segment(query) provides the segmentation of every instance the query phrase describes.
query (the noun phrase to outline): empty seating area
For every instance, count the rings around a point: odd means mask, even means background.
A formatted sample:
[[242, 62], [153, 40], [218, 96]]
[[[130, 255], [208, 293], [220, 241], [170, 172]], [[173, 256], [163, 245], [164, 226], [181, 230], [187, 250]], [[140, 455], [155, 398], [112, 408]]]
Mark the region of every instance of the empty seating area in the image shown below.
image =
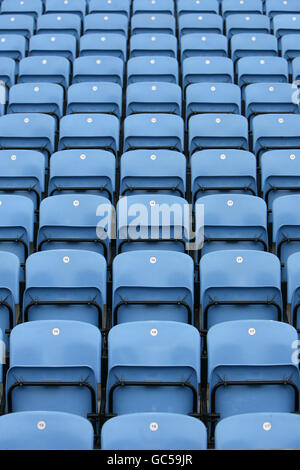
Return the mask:
[[0, 0], [0, 352], [0, 449], [93, 450], [161, 449], [165, 450], [300, 449], [300, 377], [298, 352], [300, 333], [300, 2], [295, 0]]

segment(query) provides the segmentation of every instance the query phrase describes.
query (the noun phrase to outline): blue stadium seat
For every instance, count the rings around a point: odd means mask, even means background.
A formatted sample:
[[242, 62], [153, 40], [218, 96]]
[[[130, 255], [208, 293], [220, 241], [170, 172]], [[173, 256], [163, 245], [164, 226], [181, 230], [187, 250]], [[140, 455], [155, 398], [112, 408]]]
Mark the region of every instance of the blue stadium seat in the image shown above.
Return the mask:
[[66, 34], [70, 34], [74, 36], [78, 40], [80, 36], [81, 30], [81, 21], [78, 15], [70, 13], [57, 14], [55, 13], [51, 13], [44, 15], [40, 16], [37, 21], [37, 34], [51, 34], [53, 35], [62, 33]]
[[259, 56], [257, 57], [244, 57], [238, 60], [236, 65], [238, 80], [238, 85], [241, 87], [248, 84], [259, 82], [276, 83], [288, 83], [288, 64], [286, 60], [281, 57], [275, 57]]
[[188, 121], [191, 116], [195, 114], [212, 113], [226, 113], [241, 114], [241, 95], [240, 88], [236, 85], [229, 83], [218, 83], [214, 85], [211, 83], [197, 83], [189, 85], [186, 89], [186, 120]]
[[233, 61], [226, 57], [212, 57], [208, 58], [202, 57], [192, 57], [185, 59], [182, 63], [182, 75], [183, 89], [190, 83], [208, 82], [217, 83], [233, 83], [234, 79]]
[[216, 34], [210, 33], [204, 35], [197, 33], [192, 34], [187, 34], [181, 37], [180, 41], [181, 43], [181, 60], [191, 57], [212, 57], [216, 56], [221, 57], [227, 57], [228, 53], [228, 42], [226, 37], [220, 34]]
[[57, 33], [56, 35], [46, 34], [41, 34], [34, 36], [30, 37], [29, 48], [29, 56], [43, 56], [48, 55], [61, 56], [73, 61], [76, 56], [76, 41], [75, 37], [71, 34], [67, 34]]
[[34, 253], [26, 260], [26, 284], [23, 301], [23, 321], [52, 320], [75, 320], [90, 323], [100, 328], [104, 328], [104, 312], [106, 304], [106, 283], [107, 271], [106, 262], [103, 256], [95, 252], [67, 249], [62, 249]]
[[270, 34], [258, 33], [254, 35], [249, 33], [234, 34], [231, 39], [231, 57], [234, 62], [241, 58], [251, 56], [278, 56], [278, 50], [277, 41], [276, 37]]
[[59, 119], [63, 115], [64, 91], [60, 85], [51, 83], [41, 83], [30, 84], [30, 83], [17, 84], [11, 87], [9, 94], [9, 99], [7, 111], [9, 113], [27, 113], [25, 112], [34, 113], [45, 113], [50, 114]]
[[131, 23], [131, 34], [143, 34], [147, 33], [152, 34], [171, 34], [175, 35], [176, 31], [175, 18], [172, 16], [161, 13], [157, 14], [153, 14], [149, 13], [133, 15]]
[[24, 59], [27, 49], [27, 41], [24, 36], [17, 34], [7, 34], [5, 35], [1, 35], [0, 40], [0, 56], [3, 57], [14, 59], [19, 62], [23, 57]]
[[273, 201], [278, 197], [295, 193], [300, 193], [300, 151], [296, 149], [283, 150], [273, 150], [263, 153], [261, 160], [261, 187], [263, 196], [268, 206], [269, 212], [272, 212]]
[[228, 17], [228, 15], [237, 14], [263, 14], [263, 5], [261, 0], [222, 0], [222, 13], [224, 18]]
[[255, 116], [252, 121], [253, 143], [253, 152], [258, 155], [266, 150], [300, 147], [300, 137], [299, 133], [300, 119], [300, 115], [286, 114], [266, 114]]
[[167, 150], [157, 150], [154, 152], [142, 150], [136, 150], [127, 152], [122, 155], [120, 162], [120, 195], [138, 194], [142, 193], [146, 194], [149, 193], [172, 194], [184, 197], [186, 190], [186, 157], [178, 151]]
[[86, 0], [74, 0], [70, 1], [60, 0], [46, 0], [45, 3], [45, 13], [49, 14], [50, 13], [72, 13], [76, 14], [81, 18], [83, 18], [86, 12]]
[[189, 121], [189, 150], [190, 154], [197, 150], [208, 148], [235, 148], [248, 150], [248, 124], [247, 120], [244, 116], [231, 114], [204, 114], [192, 116]]
[[172, 83], [157, 82], [134, 83], [128, 86], [126, 92], [126, 115], [137, 113], [169, 113], [181, 115], [182, 92], [180, 87], [176, 84]]
[[[300, 33], [300, 14], [297, 15], [290, 15], [285, 14], [281, 15], [276, 15], [273, 20], [273, 26], [274, 34], [279, 38], [287, 34], [296, 33]], [[300, 13], [300, 9], [299, 12]]]
[[18, 83], [30, 83], [39, 82], [56, 83], [62, 85], [65, 89], [69, 86], [70, 68], [70, 62], [65, 57], [53, 56], [46, 56], [42, 57], [27, 57], [21, 60], [19, 66], [19, 74]]
[[295, 82], [296, 80], [300, 80], [300, 57], [296, 57], [292, 62], [291, 69], [292, 67], [292, 82]]
[[229, 149], [212, 150], [204, 150], [194, 153], [191, 158], [191, 189], [194, 203], [200, 197], [215, 193], [233, 193], [250, 194], [254, 195], [257, 193], [256, 174], [256, 157], [251, 153], [243, 150]]
[[198, 388], [200, 380], [200, 334], [193, 326], [175, 322], [145, 321], [147, 322], [132, 322], [118, 325], [111, 329], [108, 336], [108, 360], [109, 366], [107, 384], [107, 411], [118, 415], [139, 412], [164, 412], [186, 414], [198, 411]]
[[205, 13], [200, 15], [196, 13], [192, 13], [190, 14], [186, 14], [179, 16], [178, 20], [178, 24], [179, 34], [180, 37], [187, 34], [196, 33], [207, 34], [205, 33], [223, 34], [223, 20], [221, 16], [215, 14], [209, 13]]
[[97, 327], [83, 322], [67, 320], [45, 320], [25, 323], [21, 324], [14, 328], [10, 336], [10, 367], [7, 374], [6, 401], [8, 412], [31, 411], [60, 411], [77, 414], [86, 417], [90, 413], [96, 413], [98, 396], [97, 389], [100, 383], [101, 363], [101, 333]]
[[56, 125], [54, 117], [45, 114], [35, 113], [17, 113], [15, 114], [10, 114], [0, 117], [0, 149], [32, 149], [42, 151], [46, 156], [50, 154], [54, 151], [55, 141], [55, 129]]
[[99, 0], [89, 0], [88, 9], [89, 13], [122, 14], [129, 18], [130, 12], [130, 0], [106, 0], [99, 2]]
[[296, 0], [290, 0], [286, 1], [280, 0], [265, 0], [265, 6], [266, 14], [272, 18], [276, 15], [283, 14], [283, 13], [288, 14], [293, 14], [300, 13], [300, 6], [298, 1]]
[[122, 89], [119, 84], [104, 82], [102, 83], [96, 82], [84, 82], [71, 85], [68, 90], [67, 95], [67, 114], [80, 113], [106, 113], [113, 114], [119, 118], [122, 116]]
[[300, 34], [287, 34], [280, 39], [281, 56], [287, 60], [291, 60], [295, 58], [300, 56], [300, 45], [299, 47]]
[[127, 84], [146, 81], [147, 82], [155, 81], [173, 83], [178, 83], [178, 63], [175, 58], [167, 57], [161, 57], [157, 56], [151, 57], [143, 56], [145, 57], [136, 57], [128, 60], [127, 67]]
[[282, 312], [281, 280], [280, 263], [277, 257], [270, 253], [259, 251], [241, 249], [210, 252], [200, 259], [200, 297], [202, 312], [202, 327], [206, 330], [216, 324], [233, 320], [252, 319], [281, 320]]
[[[11, 331], [18, 320], [17, 315], [17, 309], [19, 308], [20, 298], [19, 286], [20, 276], [20, 263], [18, 257], [12, 253], [0, 251], [0, 319], [1, 341], [5, 341], [6, 353], [8, 355], [8, 335]], [[1, 344], [1, 357], [3, 360], [3, 350]], [[2, 375], [2, 365], [0, 374]], [[1, 380], [2, 383], [2, 376]]]
[[205, 450], [207, 447], [207, 431], [205, 426], [201, 421], [189, 416], [169, 413], [156, 413], [136, 413], [119, 416], [111, 419], [104, 423], [101, 433], [101, 450], [111, 450], [116, 449], [123, 450], [134, 449], [142, 450], [151, 449], [172, 450], [176, 449], [199, 450]]
[[[297, 331], [291, 326], [282, 322], [258, 320], [242, 320], [228, 322], [214, 326], [208, 333], [208, 373], [210, 409], [212, 413], [216, 413], [220, 415], [221, 420], [230, 416], [256, 412], [298, 412], [299, 388], [299, 373], [298, 366], [292, 359], [291, 346], [297, 338]], [[238, 429], [241, 435], [245, 428]]]
[[210, 13], [219, 14], [219, 4], [218, 0], [178, 0], [177, 5], [177, 13], [179, 17], [188, 13]]
[[67, 413], [48, 411], [31, 411], [26, 412], [12, 413], [0, 417], [0, 431], [1, 435], [0, 444], [0, 450], [93, 450], [94, 433], [93, 428], [90, 422], [84, 418], [73, 414]]
[[116, 83], [122, 86], [123, 82], [124, 64], [122, 59], [111, 56], [102, 56], [96, 57], [92, 56], [78, 57], [73, 63], [73, 83], [86, 82], [105, 82]]
[[31, 16], [27, 15], [18, 15], [14, 16], [6, 15], [0, 15], [0, 35], [14, 34], [18, 34], [23, 36], [28, 39], [33, 33], [34, 29], [34, 20]]
[[[45, 251], [55, 249], [79, 249], [98, 252], [108, 258], [109, 252], [109, 245], [111, 234], [111, 229], [112, 207], [107, 198], [89, 194], [66, 194], [62, 195], [49, 197], [43, 200], [40, 206], [40, 222], [37, 242], [39, 251], [43, 250]], [[59, 206], [60, 210], [56, 210]]]
[[186, 254], [169, 251], [153, 250], [132, 251], [120, 254], [113, 260], [113, 280], [112, 325], [129, 322], [153, 320], [175, 321], [193, 324], [194, 320], [193, 304], [194, 298], [194, 264], [192, 258]]
[[164, 2], [162, 2], [154, 0], [133, 0], [132, 5], [132, 9], [133, 15], [135, 14], [148, 13], [146, 12], [155, 13], [162, 13], [172, 15], [174, 15], [174, 2], [171, 0], [164, 0]]
[[[62, 150], [74, 148], [100, 148], [112, 151], [113, 153], [117, 153], [119, 146], [119, 121], [116, 116], [105, 114], [97, 114], [75, 114], [64, 116], [60, 122], [60, 130], [58, 150]], [[1, 133], [0, 135], [0, 144], [1, 142]]]
[[43, 11], [43, 2], [40, 0], [22, 0], [24, 1], [16, 0], [3, 0], [1, 4], [1, 14], [11, 14], [16, 15], [18, 14], [25, 15], [23, 14], [30, 15], [35, 18], [41, 15]]
[[227, 15], [225, 26], [228, 38], [231, 38], [233, 35], [243, 33], [250, 33], [252, 34], [263, 33], [267, 34], [270, 33], [270, 19], [262, 14], [252, 14], [248, 15], [242, 14], [233, 14], [228, 16]]
[[33, 201], [35, 211], [38, 209], [43, 191], [44, 193], [45, 171], [45, 159], [43, 154], [33, 150], [0, 150], [0, 193], [17, 194], [28, 197]]
[[16, 67], [15, 61], [11, 58], [7, 57], [0, 57], [0, 80], [8, 87], [12, 86], [15, 83]]
[[86, 34], [80, 38], [80, 45], [79, 56], [112, 56], [124, 60], [122, 61], [126, 60], [126, 39], [123, 34], [105, 33], [105, 36], [98, 33], [90, 33]]
[[254, 83], [256, 84], [251, 84], [245, 87], [244, 91], [245, 109], [245, 116], [248, 118], [253, 118], [256, 114], [279, 113], [292, 113], [299, 114], [299, 105], [293, 102], [294, 87], [288, 83]]
[[175, 36], [168, 34], [155, 33], [155, 34], [146, 33], [144, 34], [138, 34], [131, 36], [130, 43], [130, 57], [149, 56], [163, 56], [177, 58], [177, 40]]
[[299, 309], [300, 305], [299, 302], [300, 284], [299, 280], [300, 278], [299, 273], [300, 275], [299, 269], [300, 253], [297, 252], [290, 255], [287, 260], [287, 301], [290, 315], [291, 323], [297, 330], [299, 338], [300, 336], [300, 314]]
[[290, 255], [296, 252], [300, 251], [300, 221], [298, 207], [300, 200], [300, 194], [294, 194], [292, 195], [286, 195], [275, 199], [272, 205], [273, 227], [273, 242], [275, 245], [275, 251], [282, 264], [282, 280], [286, 282], [286, 277], [287, 261]]
[[[110, 152], [103, 150], [85, 149], [83, 150], [66, 150], [57, 152], [52, 155], [50, 161], [50, 171], [48, 192], [49, 196], [70, 193], [74, 194], [79, 193], [89, 193], [104, 196], [112, 200], [115, 188], [116, 168], [115, 156]], [[1, 167], [1, 153], [0, 155], [0, 169]], [[0, 178], [0, 190], [1, 188], [1, 176]]]
[[108, 33], [121, 34], [127, 37], [128, 31], [128, 19], [122, 14], [116, 14], [108, 15], [101, 13], [93, 13], [85, 16], [84, 21], [84, 34], [93, 33], [105, 34]]
[[261, 413], [252, 413], [233, 416], [227, 418], [218, 423], [215, 432], [215, 449], [220, 450], [232, 450], [287, 449], [298, 449], [300, 444], [299, 440], [300, 420], [299, 416], [291, 413]]
[[[201, 197], [197, 200], [197, 204], [203, 205], [205, 221], [204, 232], [204, 244], [201, 250], [201, 256], [212, 251], [237, 249], [248, 250], [268, 250], [267, 211], [267, 207], [265, 201], [261, 198], [245, 194], [215, 194]], [[196, 214], [196, 232], [201, 229], [202, 221], [198, 219]]]
[[124, 121], [124, 151], [133, 150], [139, 148], [144, 148], [161, 149], [166, 148], [170, 150], [177, 150], [182, 152], [184, 147], [184, 127], [183, 120], [180, 116], [154, 113], [152, 114], [141, 114], [128, 116]]

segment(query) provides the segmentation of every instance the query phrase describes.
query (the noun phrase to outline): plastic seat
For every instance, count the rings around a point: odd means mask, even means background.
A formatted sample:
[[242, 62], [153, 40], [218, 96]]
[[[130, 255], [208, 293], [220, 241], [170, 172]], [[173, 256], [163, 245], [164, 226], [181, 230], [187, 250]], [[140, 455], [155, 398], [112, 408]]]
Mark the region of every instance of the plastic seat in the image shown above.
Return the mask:
[[39, 17], [37, 21], [37, 34], [50, 34], [54, 35], [62, 33], [66, 34], [70, 34], [74, 36], [78, 40], [80, 36], [81, 30], [81, 21], [77, 14], [71, 13], [64, 13], [60, 14], [54, 13], [49, 13]]
[[164, 2], [160, 2], [155, 0], [141, 0], [133, 0], [132, 5], [132, 9], [133, 15], [137, 14], [148, 13], [146, 12], [155, 13], [162, 13], [172, 15], [174, 15], [174, 2], [171, 0], [164, 0]]
[[223, 34], [223, 20], [221, 16], [215, 14], [209, 13], [200, 14], [194, 13], [190, 13], [179, 16], [178, 21], [179, 35], [180, 37], [187, 34], [198, 33], [204, 34], [209, 33], [219, 34]]
[[[273, 24], [274, 34], [279, 38], [287, 34], [298, 33], [300, 33], [300, 14], [297, 15], [290, 15], [285, 14], [281, 15], [276, 15], [273, 20]], [[300, 9], [299, 12], [300, 13]]]
[[278, 56], [278, 50], [277, 41], [276, 37], [270, 34], [258, 33], [254, 35], [249, 33], [242, 33], [240, 34], [235, 34], [231, 39], [231, 57], [234, 62], [239, 59], [244, 57], [253, 56]]
[[291, 319], [291, 323], [297, 330], [298, 336], [300, 336], [300, 331], [299, 296], [300, 289], [299, 274], [299, 267], [300, 253], [297, 252], [290, 255], [287, 260], [287, 301]]
[[255, 116], [252, 121], [253, 143], [253, 150], [255, 154], [259, 155], [266, 150], [300, 147], [299, 127], [300, 125], [300, 116], [291, 114], [266, 114]]
[[15, 83], [16, 67], [15, 61], [11, 58], [7, 57], [0, 57], [0, 80], [8, 87], [12, 86]]
[[110, 152], [104, 150], [84, 149], [80, 150], [66, 150], [57, 152], [52, 155], [50, 161], [50, 172], [48, 192], [49, 196], [70, 193], [74, 194], [81, 193], [89, 193], [104, 196], [112, 201], [115, 188], [116, 164], [114, 155]]
[[176, 59], [171, 57], [158, 57], [160, 56], [149, 57], [143, 56], [145, 57], [136, 57], [128, 60], [127, 67], [127, 84], [129, 85], [133, 83], [146, 81], [147, 82], [151, 81], [173, 83], [178, 83], [178, 63]]
[[[4, 341], [6, 350], [6, 354], [8, 354], [8, 335], [12, 330], [18, 319], [18, 312], [20, 300], [19, 286], [20, 276], [20, 263], [18, 257], [12, 253], [1, 251], [0, 252], [0, 315], [1, 343]], [[3, 362], [3, 345], [1, 344], [1, 356]], [[1, 371], [0, 375], [2, 375], [2, 365], [1, 367]]]
[[149, 33], [143, 34], [138, 34], [131, 36], [130, 43], [130, 57], [151, 56], [163, 56], [177, 58], [177, 40], [175, 36], [168, 34], [164, 34], [158, 33], [154, 35]]
[[177, 13], [178, 17], [190, 13], [210, 13], [219, 14], [219, 2], [216, 0], [178, 0], [177, 5]]
[[173, 16], [159, 13], [157, 14], [153, 14], [149, 12], [149, 13], [133, 15], [131, 23], [131, 35], [140, 34], [147, 34], [145, 33], [154, 34], [170, 34], [175, 35], [176, 30], [175, 19]]
[[43, 8], [43, 2], [40, 0], [23, 0], [21, 3], [20, 0], [3, 0], [1, 4], [1, 14], [5, 14], [22, 15], [26, 14], [36, 18], [42, 14]]
[[120, 195], [156, 193], [165, 194], [171, 194], [184, 197], [186, 190], [186, 157], [182, 154], [176, 151], [171, 150], [156, 150], [155, 152], [142, 150], [135, 150], [124, 153], [121, 158], [120, 163]]
[[177, 84], [160, 82], [146, 82], [142, 83], [133, 83], [128, 86], [126, 92], [126, 114], [128, 115], [136, 113], [169, 113], [181, 115], [182, 108], [182, 94], [181, 89]]
[[182, 152], [184, 147], [184, 125], [181, 117], [174, 115], [152, 113], [150, 114], [129, 115], [124, 121], [124, 143], [123, 150], [126, 151], [141, 148], [161, 149], [166, 148], [170, 150], [176, 150]]
[[123, 82], [124, 64], [122, 59], [111, 56], [101, 56], [97, 57], [91, 56], [87, 56], [76, 58], [73, 64], [73, 83], [88, 82], [105, 82], [116, 83], [122, 86]]
[[25, 196], [33, 200], [35, 212], [38, 208], [40, 203], [42, 193], [44, 192], [45, 172], [45, 159], [42, 153], [32, 150], [0, 150], [0, 194], [15, 194]]
[[[210, 409], [212, 413], [219, 413], [221, 420], [230, 416], [237, 415], [245, 416], [244, 413], [263, 412], [284, 412], [291, 413], [298, 410], [299, 386], [299, 376], [298, 365], [292, 360], [291, 346], [297, 338], [297, 331], [291, 326], [282, 322], [258, 320], [242, 320], [228, 322], [214, 326], [208, 333], [208, 354], [209, 360], [208, 373]], [[239, 429], [240, 436], [248, 427]]]
[[81, 19], [85, 16], [86, 10], [86, 0], [72, 0], [72, 2], [65, 2], [65, 0], [46, 0], [45, 3], [45, 13], [49, 14], [50, 13], [72, 13], [78, 15]]
[[55, 35], [47, 34], [41, 34], [31, 37], [29, 45], [29, 56], [40, 56], [51, 55], [64, 57], [72, 61], [73, 61], [76, 56], [76, 41], [75, 37], [71, 34], [64, 34], [60, 33]]
[[275, 57], [259, 56], [257, 57], [244, 57], [238, 60], [236, 66], [238, 78], [238, 85], [241, 87], [248, 84], [265, 82], [270, 83], [288, 83], [288, 64], [286, 60], [281, 57]]
[[163, 250], [171, 250], [183, 252], [188, 248], [190, 239], [189, 207], [186, 200], [176, 195], [157, 194], [135, 195], [121, 198], [117, 205], [117, 249], [118, 253], [127, 251], [152, 249]]
[[67, 413], [48, 411], [31, 411], [27, 412], [12, 413], [7, 415], [1, 416], [0, 423], [0, 430], [1, 434], [0, 447], [1, 450], [93, 450], [94, 432], [91, 423], [86, 419], [79, 416]]
[[75, 320], [90, 323], [100, 328], [104, 328], [104, 312], [106, 304], [106, 283], [107, 271], [106, 262], [103, 256], [97, 253], [79, 250], [61, 249], [35, 253], [26, 260], [26, 284], [23, 302], [23, 321], [54, 320]]
[[292, 67], [291, 65], [292, 71], [292, 82], [294, 82], [300, 79], [300, 57], [296, 57], [292, 62]]
[[282, 280], [286, 282], [287, 259], [294, 253], [300, 251], [300, 223], [298, 207], [300, 200], [300, 194], [294, 194], [292, 195], [287, 195], [279, 197], [274, 200], [272, 205], [273, 227], [273, 242], [275, 246], [275, 252], [281, 261], [282, 269]]
[[123, 34], [105, 33], [105, 35], [88, 33], [81, 37], [80, 42], [80, 47], [79, 56], [112, 56], [123, 60], [124, 62], [126, 59], [126, 39]]
[[109, 363], [107, 385], [107, 412], [119, 415], [131, 413], [152, 412], [163, 412], [185, 414], [198, 411], [197, 399], [199, 395], [197, 391], [200, 380], [200, 334], [193, 326], [175, 322], [146, 321], [148, 322], [134, 322], [118, 325], [111, 329], [108, 336], [108, 359]]
[[51, 83], [42, 83], [31, 84], [29, 83], [18, 84], [11, 87], [9, 94], [9, 99], [7, 111], [9, 113], [27, 113], [25, 112], [34, 113], [47, 113], [52, 115], [59, 119], [63, 114], [64, 92], [63, 88], [60, 85]]
[[22, 35], [28, 39], [33, 33], [34, 29], [34, 20], [31, 16], [27, 15], [18, 15], [14, 16], [6, 15], [0, 15], [0, 35], [15, 34]]
[[24, 36], [17, 34], [5, 34], [7, 35], [2, 34], [0, 38], [0, 56], [13, 59], [19, 61], [25, 56], [27, 49], [27, 41]]
[[291, 60], [295, 58], [300, 56], [300, 46], [298, 46], [300, 38], [300, 34], [287, 34], [280, 39], [281, 51], [281, 53], [282, 57], [288, 60]]
[[217, 56], [218, 57], [227, 57], [228, 53], [228, 44], [226, 36], [219, 34], [207, 33], [209, 34], [202, 35], [198, 33], [192, 34], [187, 34], [181, 37], [181, 60], [183, 60], [192, 57], [209, 57], [209, 58]]
[[222, 0], [222, 13], [224, 18], [228, 17], [228, 15], [237, 14], [263, 14], [263, 5], [261, 0], [243, 0], [242, 2], [239, 0]]
[[96, 413], [98, 396], [97, 389], [100, 383], [101, 363], [101, 334], [98, 328], [87, 323], [69, 320], [46, 320], [24, 323], [14, 328], [10, 336], [10, 368], [7, 374], [6, 393], [7, 412], [34, 411], [59, 411], [76, 414], [85, 417], [90, 413]]
[[78, 249], [98, 252], [108, 258], [109, 252], [109, 245], [111, 234], [111, 229], [112, 207], [107, 198], [89, 194], [66, 194], [62, 195], [49, 197], [43, 200], [40, 206], [40, 222], [37, 243], [38, 251], [44, 251], [56, 249]]
[[208, 58], [202, 57], [192, 57], [184, 60], [182, 64], [182, 70], [183, 88], [192, 83], [208, 82], [217, 83], [233, 83], [234, 77], [233, 63], [231, 59], [223, 57], [212, 57]]
[[204, 424], [195, 418], [178, 414], [166, 413], [134, 413], [113, 418], [107, 421], [104, 425], [101, 432], [101, 448], [104, 450], [111, 450], [115, 449], [124, 450], [131, 448], [142, 450], [151, 449], [187, 449], [202, 450], [206, 449], [207, 436], [207, 432]]
[[226, 418], [217, 424], [215, 432], [215, 449], [222, 450], [257, 449], [295, 449], [299, 448], [299, 433], [300, 421], [299, 416], [289, 413], [252, 413], [233, 416]]
[[292, 113], [299, 114], [299, 105], [295, 103], [293, 99], [294, 89], [292, 85], [287, 83], [268, 83], [270, 84], [263, 83], [249, 84], [244, 90], [245, 106], [245, 115], [247, 118], [251, 118], [258, 114], [277, 113]]
[[96, 81], [87, 83], [85, 82], [74, 84], [69, 87], [67, 94], [67, 114], [80, 113], [106, 113], [113, 114], [119, 118], [121, 117], [122, 111], [122, 89], [119, 84], [104, 82], [100, 84]]
[[229, 37], [230, 39], [233, 35], [243, 33], [250, 33], [252, 34], [263, 33], [267, 34], [270, 33], [270, 20], [268, 17], [261, 14], [251, 14], [250, 15], [240, 14], [231, 14], [227, 16], [225, 25], [228, 39]]
[[194, 203], [200, 197], [215, 193], [236, 193], [256, 195], [257, 191], [256, 176], [256, 157], [251, 153], [243, 150], [227, 149], [212, 150], [204, 150], [194, 153], [191, 158], [191, 189]]
[[189, 120], [189, 150], [190, 154], [197, 150], [209, 148], [235, 148], [248, 150], [248, 124], [247, 120], [244, 116], [231, 114], [203, 114], [201, 115], [193, 115]]
[[211, 252], [203, 256], [200, 261], [200, 277], [201, 285], [200, 296], [202, 329], [207, 330], [216, 324], [233, 320], [252, 320], [256, 319], [275, 320], [281, 320], [282, 312], [281, 277], [279, 259], [271, 253], [260, 251], [238, 249], [240, 250], [228, 250]]
[[122, 14], [129, 18], [130, 12], [130, 0], [107, 0], [99, 2], [99, 0], [89, 0], [88, 9], [89, 13], [94, 13], [117, 14]]
[[116, 154], [119, 148], [119, 121], [116, 116], [105, 114], [86, 114], [75, 114], [64, 116], [60, 122], [60, 130], [58, 150], [62, 150], [76, 148], [86, 149], [93, 148], [100, 148], [111, 151]]
[[112, 316], [112, 325], [129, 322], [153, 320], [174, 321], [193, 324], [194, 318], [193, 306], [194, 292], [194, 264], [192, 258], [186, 254], [169, 251], [154, 250], [132, 251], [118, 255], [113, 261], [113, 287]]
[[241, 95], [240, 88], [236, 85], [228, 83], [218, 83], [214, 85], [210, 83], [197, 83], [189, 85], [186, 89], [186, 120], [188, 121], [191, 116], [195, 114], [210, 113], [226, 113], [241, 114]]
[[128, 33], [128, 19], [122, 14], [115, 14], [109, 15], [101, 13], [93, 13], [85, 16], [84, 21], [84, 34], [95, 33], [101, 34], [112, 33], [117, 34], [121, 34], [127, 37]]
[[19, 76], [18, 83], [32, 83], [39, 82], [56, 83], [62, 85], [65, 89], [69, 86], [70, 66], [70, 62], [65, 57], [53, 56], [46, 56], [42, 57], [27, 57], [21, 60], [19, 66]]
[[284, 13], [287, 14], [293, 14], [300, 13], [300, 8], [299, 4], [297, 0], [289, 0], [285, 2], [281, 0], [266, 0], [265, 3], [266, 14], [272, 18], [276, 15], [279, 15]]

